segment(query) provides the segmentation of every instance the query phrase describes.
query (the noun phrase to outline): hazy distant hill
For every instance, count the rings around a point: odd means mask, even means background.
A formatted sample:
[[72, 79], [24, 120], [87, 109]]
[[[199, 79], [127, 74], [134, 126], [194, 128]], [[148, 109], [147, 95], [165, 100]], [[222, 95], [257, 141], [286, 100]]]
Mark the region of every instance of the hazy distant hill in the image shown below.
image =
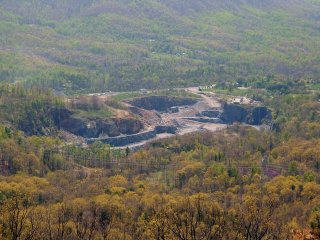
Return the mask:
[[8, 82], [22, 81], [29, 85], [40, 84], [71, 92], [83, 90], [94, 91], [109, 89], [124, 90], [204, 84], [219, 81], [235, 81], [240, 80], [258, 85], [264, 84], [267, 79], [305, 78], [318, 79], [320, 74], [320, 0], [230, 0], [226, 1], [216, 0], [85, 0], [0, 0], [0, 80]]

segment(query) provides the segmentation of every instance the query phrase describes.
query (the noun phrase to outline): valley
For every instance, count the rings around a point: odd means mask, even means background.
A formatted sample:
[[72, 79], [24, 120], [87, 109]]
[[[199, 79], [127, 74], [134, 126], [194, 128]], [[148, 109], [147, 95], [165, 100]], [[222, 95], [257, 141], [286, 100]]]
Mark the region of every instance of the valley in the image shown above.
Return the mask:
[[320, 240], [320, 0], [31, 0], [0, 0], [0, 240]]

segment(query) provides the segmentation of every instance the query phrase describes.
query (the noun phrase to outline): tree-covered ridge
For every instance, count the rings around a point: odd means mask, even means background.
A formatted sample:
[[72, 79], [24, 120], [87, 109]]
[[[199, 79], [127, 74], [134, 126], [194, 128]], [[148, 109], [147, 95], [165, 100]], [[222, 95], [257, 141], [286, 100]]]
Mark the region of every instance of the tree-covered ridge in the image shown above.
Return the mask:
[[[320, 0], [197, 0], [67, 0], [0, 0], [0, 239], [9, 240], [209, 240], [217, 239], [228, 240], [292, 240], [316, 240], [320, 238], [320, 127], [319, 36]], [[208, 94], [204, 91], [211, 91], [223, 101], [245, 97], [270, 110], [270, 126], [252, 126], [236, 123], [214, 133], [202, 129], [198, 132], [150, 142], [139, 149], [114, 148], [100, 142], [89, 144], [74, 140], [60, 126], [64, 115], [79, 119], [88, 117], [110, 119], [130, 107], [123, 100], [139, 96], [160, 95], [192, 97]], [[84, 95], [83, 92], [105, 92], [109, 90], [132, 90], [142, 88], [161, 88], [163, 91], [145, 91]], [[211, 87], [200, 87], [196, 94], [186, 93], [184, 85], [206, 85]], [[133, 112], [128, 116], [135, 120], [140, 117]]]
[[[129, 149], [115, 149], [98, 142], [87, 146], [74, 145], [59, 139], [52, 131], [51, 136], [29, 136], [17, 129], [21, 123], [33, 124], [33, 129], [50, 129], [55, 122], [47, 112], [65, 104], [62, 98], [55, 97], [48, 91], [40, 88], [26, 89], [19, 84], [11, 85], [2, 84], [0, 88], [1, 111], [0, 142], [0, 212], [1, 239], [148, 239], [256, 239], [300, 239], [305, 234], [317, 239], [319, 235], [320, 197], [319, 173], [320, 167], [319, 148], [320, 116], [318, 94], [281, 93], [267, 90], [261, 94], [261, 100], [272, 109], [274, 125], [272, 130], [258, 130], [254, 128], [237, 124], [215, 133], [203, 132], [170, 138], [150, 143], [138, 151], [133, 152]], [[85, 102], [86, 107], [95, 107], [89, 102]]]
[[[29, 235], [33, 239], [44, 239], [52, 237], [56, 239], [160, 239], [192, 239], [290, 239], [304, 228], [312, 228], [315, 240], [319, 230], [318, 224], [320, 199], [319, 166], [312, 164], [318, 161], [319, 140], [302, 141], [294, 137], [287, 143], [278, 142], [272, 133], [258, 131], [252, 128], [235, 126], [217, 134], [208, 133], [174, 138], [155, 143], [146, 148], [134, 153], [126, 151], [114, 151], [104, 145], [96, 144], [86, 149], [70, 146], [63, 147], [63, 142], [54, 139], [24, 136], [5, 127], [1, 127], [1, 167], [8, 170], [2, 173], [0, 185], [2, 239], [11, 239], [15, 235], [20, 240]], [[15, 222], [20, 222], [21, 230], [8, 227]]]
[[[23, 80], [31, 84], [41, 84], [59, 89], [67, 89], [70, 93], [82, 89], [92, 91], [111, 89], [124, 90], [142, 88], [155, 88], [163, 86], [180, 86], [246, 79], [251, 83], [270, 75], [317, 80], [319, 65], [319, 2], [310, 0], [298, 1], [212, 1], [143, 1], [4, 1], [0, 1], [1, 23], [0, 58], [3, 63], [0, 76], [3, 81]], [[12, 69], [8, 62], [16, 62], [19, 67]]]

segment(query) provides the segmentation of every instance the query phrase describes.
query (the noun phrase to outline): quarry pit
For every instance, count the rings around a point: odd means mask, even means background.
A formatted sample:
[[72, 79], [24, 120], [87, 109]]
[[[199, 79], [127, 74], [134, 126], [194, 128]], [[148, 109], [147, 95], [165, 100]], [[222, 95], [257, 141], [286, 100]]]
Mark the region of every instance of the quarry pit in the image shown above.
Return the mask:
[[[271, 113], [267, 108], [254, 105], [245, 105], [227, 103], [216, 97], [202, 92], [197, 88], [189, 88], [185, 90], [193, 94], [197, 98], [183, 97], [161, 96], [143, 96], [125, 100], [123, 102], [130, 113], [138, 117], [134, 119], [121, 120], [125, 126], [126, 131], [118, 131], [116, 135], [110, 133], [110, 125], [109, 132], [104, 129], [93, 137], [85, 137], [87, 143], [92, 143], [98, 141], [116, 147], [122, 147], [137, 148], [151, 141], [176, 135], [182, 135], [194, 132], [203, 131], [210, 131], [214, 132], [222, 129], [235, 122], [245, 123], [251, 125], [261, 125], [266, 121], [271, 120]], [[112, 126], [117, 127], [117, 123]], [[130, 130], [130, 124], [133, 129]]]

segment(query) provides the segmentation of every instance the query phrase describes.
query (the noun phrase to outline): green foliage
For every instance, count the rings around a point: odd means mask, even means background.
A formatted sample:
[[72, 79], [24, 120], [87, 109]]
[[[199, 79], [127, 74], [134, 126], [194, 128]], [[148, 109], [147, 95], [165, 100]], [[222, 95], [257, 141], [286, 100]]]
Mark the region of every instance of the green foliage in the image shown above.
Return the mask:
[[320, 208], [318, 207], [316, 207], [313, 211], [312, 216], [310, 221], [310, 225], [312, 229], [313, 230], [315, 235], [319, 237], [320, 235]]
[[[33, 1], [3, 0], [0, 5], [0, 66], [0, 81], [7, 84], [0, 84], [0, 239], [157, 239], [291, 239], [297, 231], [303, 231], [309, 222], [314, 237], [319, 238], [320, 154], [319, 59], [319, 2], [311, 0], [295, 1], [240, 1], [178, 1], [115, 1], [63, 0]], [[76, 117], [113, 117], [114, 109], [126, 109], [122, 100], [140, 96], [141, 92], [125, 92], [102, 102], [95, 96], [82, 96], [83, 92], [104, 92], [108, 90], [130, 91], [142, 88], [156, 88], [169, 89], [191, 85], [217, 85], [212, 90], [221, 95], [248, 96], [260, 101], [273, 110], [273, 129], [264, 130], [236, 124], [214, 133], [204, 132], [155, 141], [136, 151], [129, 149], [114, 149], [99, 142], [86, 146], [67, 143], [58, 138], [61, 109]], [[185, 90], [164, 90], [149, 94], [160, 95], [187, 96]], [[56, 97], [48, 88], [56, 89], [55, 93], [78, 94], [67, 99]]]
[[51, 109], [63, 106], [63, 101], [53, 96], [51, 91], [41, 89], [41, 88], [26, 89], [19, 84], [0, 84], [0, 110], [1, 108], [0, 117], [1, 121], [6, 121], [30, 135], [35, 134], [39, 135], [44, 134], [49, 134], [50, 131], [54, 131], [55, 123], [55, 118]]
[[184, 3], [182, 8], [179, 2], [135, 1], [129, 4], [125, 1], [59, 1], [54, 2], [50, 1], [3, 1], [0, 8], [0, 29], [2, 33], [0, 40], [0, 80], [7, 82], [23, 81], [26, 86], [41, 86], [50, 87], [69, 93], [92, 92], [111, 90], [127, 91], [143, 88], [161, 88], [220, 83], [225, 81], [234, 83], [240, 79], [246, 79], [249, 85], [268, 88], [269, 84], [265, 79], [269, 76], [277, 77], [273, 85], [281, 84], [284, 80], [301, 78], [314, 79], [319, 75], [319, 50], [316, 44], [320, 41], [317, 19], [320, 6], [318, 2], [307, 0], [299, 3], [289, 3], [283, 0], [259, 5], [251, 1], [226, 3], [216, 0]]

